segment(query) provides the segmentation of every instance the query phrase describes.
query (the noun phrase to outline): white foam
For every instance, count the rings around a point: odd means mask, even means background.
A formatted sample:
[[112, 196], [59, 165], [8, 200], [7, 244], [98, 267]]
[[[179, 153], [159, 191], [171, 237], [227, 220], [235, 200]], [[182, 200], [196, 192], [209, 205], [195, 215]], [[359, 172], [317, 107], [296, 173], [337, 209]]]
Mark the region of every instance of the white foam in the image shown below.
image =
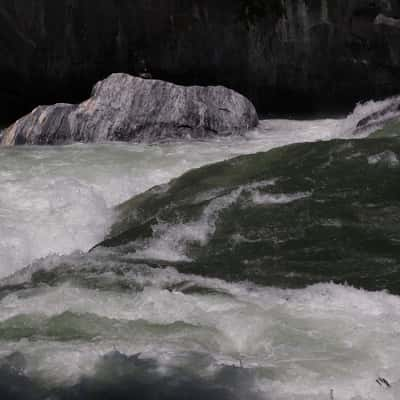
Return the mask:
[[279, 193], [260, 193], [259, 191], [255, 191], [252, 196], [252, 199], [255, 204], [288, 204], [296, 201], [307, 198], [311, 196], [311, 192], [303, 192], [287, 194]]
[[368, 158], [368, 163], [371, 165], [375, 165], [381, 163], [385, 164], [391, 167], [396, 167], [400, 164], [399, 160], [397, 156], [394, 152], [388, 150], [378, 154], [373, 155], [369, 157]]
[[[207, 193], [203, 196], [196, 198], [195, 202], [210, 200], [210, 202], [203, 211], [199, 219], [183, 223], [172, 224], [160, 223], [152, 227], [153, 231], [153, 237], [149, 241], [145, 241], [141, 246], [134, 254], [135, 258], [159, 259], [169, 261], [190, 261], [190, 259], [186, 254], [187, 245], [191, 243], [196, 243], [202, 246], [206, 245], [216, 229], [216, 223], [221, 212], [235, 203], [244, 191], [248, 191], [252, 193], [259, 188], [263, 188], [275, 185], [277, 179], [271, 179], [242, 186], [223, 196], [218, 196], [218, 192], [211, 192]], [[299, 193], [291, 196], [279, 197], [271, 195], [271, 199], [277, 203], [290, 202], [301, 198]], [[307, 194], [302, 194], [303, 198]], [[253, 195], [256, 196], [257, 190]]]
[[[357, 137], [365, 137], [382, 127], [384, 123], [394, 118], [400, 117], [400, 96], [378, 101], [370, 101], [358, 104], [352, 113], [350, 113], [346, 119], [340, 123], [338, 135], [341, 137], [353, 137], [357, 134]], [[370, 116], [375, 115], [375, 118], [372, 118], [364, 127], [358, 127], [359, 122]]]
[[202, 246], [206, 245], [211, 235], [215, 232], [216, 226], [216, 222], [219, 216], [220, 212], [236, 202], [241, 193], [244, 188], [240, 188], [227, 195], [218, 197], [212, 200], [209, 204], [203, 211], [200, 219], [186, 223], [176, 224], [165, 224], [161, 223], [153, 227], [153, 238], [142, 244], [143, 248], [137, 251], [134, 256], [140, 258], [160, 259], [170, 261], [187, 261], [191, 259], [185, 255], [187, 243], [196, 242]]
[[11, 182], [2, 186], [0, 209], [0, 277], [3, 277], [15, 271], [15, 269], [29, 264], [32, 260], [46, 256], [51, 253], [66, 253], [71, 252], [78, 248], [86, 250], [103, 238], [111, 221], [111, 210], [107, 207], [103, 197], [90, 187], [73, 178], [55, 178], [51, 180], [44, 181], [34, 178], [18, 182], [18, 184]]
[[[27, 355], [29, 372], [52, 380], [73, 382], [83, 374], [91, 374], [99, 357], [115, 349], [128, 354], [142, 353], [142, 357], [154, 357], [167, 364], [185, 362], [185, 355], [196, 351], [209, 355], [215, 364], [242, 365], [250, 371], [255, 368], [259, 390], [268, 398], [281, 399], [324, 399], [333, 388], [336, 399], [350, 400], [358, 396], [362, 399], [396, 399], [399, 393], [400, 371], [398, 367], [400, 360], [398, 337], [400, 333], [400, 298], [384, 293], [373, 293], [334, 284], [321, 284], [298, 290], [284, 290], [244, 284], [230, 284], [222, 281], [180, 274], [172, 269], [154, 271], [150, 280], [148, 275], [142, 276], [148, 287], [136, 294], [111, 292], [75, 288], [68, 285], [19, 295], [10, 295], [0, 301], [0, 320], [23, 314], [40, 314], [49, 317], [68, 311], [80, 314], [90, 313], [113, 320], [121, 333], [122, 321], [144, 321], [166, 327], [137, 334], [133, 331], [115, 337], [106, 332], [93, 343], [80, 341], [62, 343], [51, 341], [17, 342], [1, 342], [0, 350], [3, 354], [17, 350]], [[168, 286], [180, 283], [191, 284], [218, 290], [221, 294], [199, 295], [163, 289]], [[391, 391], [379, 386], [375, 381], [380, 375], [392, 383]], [[167, 327], [176, 322], [188, 324], [170, 331]]]

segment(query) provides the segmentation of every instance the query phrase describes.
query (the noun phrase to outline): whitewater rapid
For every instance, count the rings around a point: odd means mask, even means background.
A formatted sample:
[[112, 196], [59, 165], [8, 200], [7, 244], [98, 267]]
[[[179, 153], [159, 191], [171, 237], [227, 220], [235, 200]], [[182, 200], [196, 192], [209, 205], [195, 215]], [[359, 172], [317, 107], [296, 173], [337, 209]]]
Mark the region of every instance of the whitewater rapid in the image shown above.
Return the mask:
[[289, 120], [263, 120], [258, 128], [242, 137], [236, 137], [155, 145], [114, 143], [104, 144], [76, 144], [68, 146], [0, 148], [0, 279], [26, 266], [36, 259], [52, 254], [67, 254], [77, 250], [86, 251], [103, 239], [113, 220], [112, 207], [156, 185], [165, 183], [191, 169], [239, 155], [265, 151], [291, 143], [327, 140], [338, 137], [347, 137], [353, 133], [358, 121], [369, 112], [377, 107], [376, 102], [357, 110], [347, 118], [303, 121]]
[[[398, 344], [400, 332], [400, 298], [386, 293], [374, 293], [334, 284], [320, 284], [299, 290], [286, 290], [262, 287], [248, 283], [236, 284], [179, 273], [173, 269], [153, 269], [143, 266], [130, 267], [130, 272], [124, 276], [124, 283], [132, 285], [130, 290], [118, 288], [117, 282], [122, 274], [114, 272], [117, 265], [110, 263], [107, 271], [97, 274], [96, 279], [106, 286], [102, 289], [92, 289], [67, 283], [54, 287], [45, 286], [8, 295], [0, 301], [0, 357], [18, 353], [24, 355], [24, 374], [35, 379], [42, 379], [48, 386], [77, 384], [82, 377], [96, 375], [99, 360], [113, 353], [130, 356], [140, 354], [140, 360], [157, 360], [157, 370], [164, 376], [184, 373], [193, 370], [202, 377], [217, 376], [228, 368], [242, 368], [241, 373], [220, 383], [239, 391], [238, 399], [311, 400], [330, 399], [331, 390], [335, 400], [396, 400], [400, 394], [400, 350]], [[384, 377], [391, 385], [390, 390], [377, 384], [378, 377]], [[120, 369], [117, 356], [111, 363], [111, 368]], [[110, 379], [102, 372], [97, 382]]]
[[[31, 379], [40, 379], [50, 385], [76, 385], [83, 378], [100, 374], [98, 385], [112, 372], [99, 370], [99, 360], [119, 371], [122, 362], [125, 369], [136, 353], [142, 360], [156, 360], [157, 367], [150, 372], [165, 379], [174, 375], [188, 374], [219, 387], [233, 387], [237, 399], [310, 400], [394, 400], [400, 397], [400, 349], [400, 298], [384, 292], [372, 292], [334, 284], [320, 284], [297, 290], [288, 290], [259, 286], [247, 282], [233, 283], [180, 273], [173, 268], [155, 269], [102, 254], [83, 255], [94, 245], [103, 240], [115, 219], [113, 207], [154, 186], [165, 183], [191, 169], [244, 154], [250, 154], [292, 143], [366, 136], [371, 131], [356, 129], [360, 120], [386, 107], [392, 100], [361, 104], [347, 118], [300, 121], [292, 120], [263, 120], [257, 129], [239, 137], [154, 145], [113, 143], [97, 145], [76, 143], [72, 146], [0, 148], [0, 278], [12, 276], [0, 284], [0, 381], [4, 361]], [[252, 198], [255, 203], [286, 203], [307, 197], [309, 193], [265, 195], [255, 191]], [[158, 250], [167, 261], [171, 247], [164, 241], [143, 250], [143, 257]], [[173, 238], [201, 234], [181, 225]], [[73, 277], [63, 280], [61, 264], [73, 270]], [[209, 218], [204, 218], [205, 231], [211, 228], [214, 210], [211, 206]], [[391, 384], [390, 390], [375, 381], [382, 376]], [[48, 271], [42, 284], [39, 271]]]

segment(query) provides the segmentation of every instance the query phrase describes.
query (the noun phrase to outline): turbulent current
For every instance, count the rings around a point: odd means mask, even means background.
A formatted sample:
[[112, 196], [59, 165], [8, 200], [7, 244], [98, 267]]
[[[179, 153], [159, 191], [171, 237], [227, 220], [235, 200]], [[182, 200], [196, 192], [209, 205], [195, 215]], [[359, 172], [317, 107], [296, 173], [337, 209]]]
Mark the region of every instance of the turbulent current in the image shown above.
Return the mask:
[[[155, 145], [115, 144], [4, 148], [0, 150], [0, 398], [27, 399], [201, 399], [342, 400], [398, 399], [400, 395], [400, 186], [399, 182], [400, 146], [391, 118], [396, 115], [398, 98], [359, 106], [347, 118], [323, 120], [264, 120], [256, 130], [238, 137]], [[373, 131], [376, 138], [365, 138]]]

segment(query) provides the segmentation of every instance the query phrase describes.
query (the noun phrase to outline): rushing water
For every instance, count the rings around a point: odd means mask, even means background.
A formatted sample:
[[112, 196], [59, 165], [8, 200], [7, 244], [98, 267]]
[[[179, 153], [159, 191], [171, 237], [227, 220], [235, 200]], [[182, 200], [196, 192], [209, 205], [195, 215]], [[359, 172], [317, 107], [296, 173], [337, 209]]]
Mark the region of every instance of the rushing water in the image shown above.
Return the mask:
[[[204, 249], [219, 246], [207, 242], [220, 211], [244, 196], [259, 208], [265, 205], [305, 204], [315, 193], [301, 187], [290, 192], [267, 192], [281, 176], [225, 193], [210, 201], [215, 192], [203, 194], [195, 201], [208, 203], [194, 223], [184, 221], [152, 226], [154, 238], [135, 249], [136, 259], [102, 249], [90, 254], [83, 254], [105, 238], [118, 215], [113, 207], [154, 186], [163, 184], [191, 169], [244, 154], [252, 154], [292, 143], [366, 136], [372, 129], [357, 130], [357, 123], [368, 115], [381, 110], [394, 100], [360, 106], [348, 118], [310, 121], [264, 120], [258, 129], [241, 137], [156, 145], [103, 144], [56, 147], [28, 147], [0, 149], [0, 277], [6, 278], [0, 287], [0, 392], [22, 399], [56, 398], [65, 399], [97, 398], [224, 399], [336, 399], [397, 399], [400, 395], [400, 297], [382, 291], [372, 292], [337, 283], [315, 283], [298, 289], [263, 286], [264, 279], [237, 283], [191, 275], [200, 265], [186, 272], [176, 269], [176, 262], [189, 262], [192, 257], [181, 249], [182, 239], [199, 242]], [[364, 165], [382, 165], [392, 172], [399, 162], [397, 153], [385, 148], [369, 151]], [[165, 268], [151, 268], [153, 259], [163, 259]], [[328, 219], [331, 225], [339, 224], [338, 220]]]
[[190, 169], [238, 155], [263, 151], [289, 143], [331, 138], [337, 136], [344, 121], [329, 120], [300, 122], [275, 120], [262, 122], [261, 127], [244, 138], [214, 140], [210, 142], [197, 142], [151, 145], [104, 144], [100, 145], [80, 144], [61, 147], [25, 147], [0, 150], [0, 238], [0, 277], [4, 277], [27, 265], [35, 259], [54, 253], [67, 254], [75, 250], [88, 250], [103, 238], [112, 221], [111, 208], [137, 194], [159, 184], [164, 183]]

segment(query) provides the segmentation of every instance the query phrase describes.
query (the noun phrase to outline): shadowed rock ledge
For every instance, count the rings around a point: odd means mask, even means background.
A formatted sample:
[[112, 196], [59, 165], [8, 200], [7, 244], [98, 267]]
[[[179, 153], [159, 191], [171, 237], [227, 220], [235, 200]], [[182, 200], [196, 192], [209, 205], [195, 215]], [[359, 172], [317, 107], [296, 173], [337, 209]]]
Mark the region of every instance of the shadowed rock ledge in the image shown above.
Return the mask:
[[38, 104], [52, 104], [62, 101], [77, 103], [86, 98], [94, 84], [114, 72], [122, 72], [137, 76], [147, 70], [155, 78], [183, 85], [212, 85], [221, 84], [242, 93], [254, 103], [260, 112], [349, 112], [357, 101], [388, 97], [400, 93], [400, 1], [393, 0], [281, 0], [283, 13], [266, 12], [246, 23], [240, 16], [241, 5], [251, 3], [278, 3], [273, 0], [162, 0], [1, 0], [0, 6], [0, 120], [11, 121], [27, 113]]
[[57, 104], [50, 106], [40, 106], [5, 130], [1, 141], [2, 145], [36, 144], [65, 144], [75, 142], [127, 141], [150, 142], [183, 138], [201, 138], [216, 135], [227, 135], [241, 133], [256, 126], [258, 122], [257, 112], [251, 102], [241, 95], [222, 86], [212, 87], [203, 87], [197, 86], [185, 87], [158, 80], [144, 79], [124, 74], [114, 74], [95, 85], [90, 99], [78, 105], [66, 104]]

